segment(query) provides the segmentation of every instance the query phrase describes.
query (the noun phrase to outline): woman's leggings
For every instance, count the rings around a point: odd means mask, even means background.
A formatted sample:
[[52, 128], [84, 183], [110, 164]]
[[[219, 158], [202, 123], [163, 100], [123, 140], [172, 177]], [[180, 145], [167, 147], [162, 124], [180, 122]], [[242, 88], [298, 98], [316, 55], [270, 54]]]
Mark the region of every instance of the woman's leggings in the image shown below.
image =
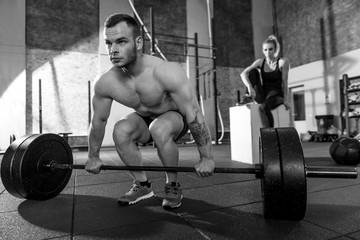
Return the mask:
[[261, 110], [265, 115], [267, 119], [267, 122], [268, 126], [266, 127], [274, 127], [274, 119], [272, 114], [271, 111], [280, 105], [284, 103], [284, 98], [283, 96], [279, 94], [275, 94], [270, 96], [266, 96], [268, 95], [264, 90], [261, 83], [260, 74], [258, 70], [254, 69], [249, 72], [249, 79], [256, 93], [255, 100], [256, 102], [261, 104], [260, 108]]
[[266, 99], [263, 103], [261, 103], [260, 109], [264, 112], [267, 118], [269, 126], [267, 127], [274, 127], [274, 119], [272, 114], [271, 111], [280, 105], [284, 103], [284, 98], [280, 95], [274, 95], [267, 98]]

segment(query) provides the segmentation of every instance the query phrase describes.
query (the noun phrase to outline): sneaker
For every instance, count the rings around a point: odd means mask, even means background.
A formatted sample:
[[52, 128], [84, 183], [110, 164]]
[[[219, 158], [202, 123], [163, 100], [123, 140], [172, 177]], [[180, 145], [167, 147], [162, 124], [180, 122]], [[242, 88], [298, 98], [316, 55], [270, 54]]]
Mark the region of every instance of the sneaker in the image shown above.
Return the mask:
[[180, 188], [180, 184], [178, 183], [175, 185], [170, 184], [172, 183], [167, 183], [165, 186], [165, 196], [162, 203], [163, 208], [168, 209], [172, 209], [177, 208], [181, 206], [181, 201], [183, 197], [182, 192], [182, 191]]
[[254, 99], [250, 97], [244, 97], [240, 103], [237, 104], [242, 105], [243, 105], [251, 103], [254, 103]]
[[134, 204], [140, 201], [141, 200], [147, 199], [153, 196], [154, 196], [154, 194], [151, 187], [143, 186], [141, 186], [139, 181], [134, 181], [133, 184], [132, 188], [123, 196], [117, 199], [119, 205], [129, 205]]

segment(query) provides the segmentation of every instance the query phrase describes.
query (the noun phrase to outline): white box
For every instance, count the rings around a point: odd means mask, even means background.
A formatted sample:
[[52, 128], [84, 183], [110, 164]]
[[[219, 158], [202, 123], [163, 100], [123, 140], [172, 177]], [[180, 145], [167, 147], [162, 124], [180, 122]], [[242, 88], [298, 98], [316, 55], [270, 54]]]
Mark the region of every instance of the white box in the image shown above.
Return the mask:
[[[260, 104], [248, 104], [246, 105], [230, 107], [230, 130], [231, 152], [231, 158], [232, 160], [250, 164], [254, 164], [259, 163], [259, 146], [260, 128], [264, 127], [263, 120], [262, 118], [263, 114], [260, 109]], [[290, 111], [285, 109], [285, 105], [281, 105], [272, 111], [274, 118], [274, 127], [289, 127], [291, 122], [290, 117]]]
[[271, 111], [274, 119], [274, 126], [275, 128], [280, 127], [291, 127], [291, 121], [290, 114], [290, 110], [286, 110], [285, 105], [282, 104], [275, 109]]

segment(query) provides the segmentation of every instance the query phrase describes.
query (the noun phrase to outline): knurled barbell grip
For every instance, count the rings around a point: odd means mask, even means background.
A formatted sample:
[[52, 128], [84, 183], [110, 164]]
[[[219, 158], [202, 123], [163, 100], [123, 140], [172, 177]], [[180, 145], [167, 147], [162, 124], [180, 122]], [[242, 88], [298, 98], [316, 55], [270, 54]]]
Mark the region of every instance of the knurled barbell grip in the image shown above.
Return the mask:
[[[118, 166], [106, 165], [102, 165], [99, 170], [115, 170], [138, 171], [157, 171], [180, 172], [196, 172], [195, 168], [193, 167], [174, 167], [152, 166]], [[251, 168], [216, 168], [214, 169], [214, 173], [224, 173], [245, 174], [258, 174], [261, 170], [257, 167], [253, 167]], [[61, 164], [54, 162], [49, 162], [51, 163], [44, 165], [52, 169], [85, 169], [85, 165], [67, 164]]]

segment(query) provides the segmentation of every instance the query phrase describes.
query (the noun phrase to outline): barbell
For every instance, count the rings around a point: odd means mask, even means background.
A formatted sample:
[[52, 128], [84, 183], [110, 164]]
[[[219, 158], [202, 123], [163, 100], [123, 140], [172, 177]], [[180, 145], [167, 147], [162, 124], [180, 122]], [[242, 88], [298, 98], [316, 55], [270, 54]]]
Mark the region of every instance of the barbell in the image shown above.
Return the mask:
[[[307, 186], [306, 177], [321, 178], [357, 178], [357, 169], [352, 167], [336, 167], [306, 166], [304, 159], [302, 147], [297, 131], [293, 128], [261, 128], [259, 142], [260, 156], [260, 163], [248, 168], [215, 168], [213, 173], [255, 174], [256, 178], [261, 179], [261, 185], [263, 208], [263, 213], [265, 218], [279, 219], [300, 220], [305, 216], [307, 200]], [[69, 144], [59, 135], [50, 133], [29, 135], [16, 139], [7, 149], [2, 159], [1, 166], [1, 179], [6, 190], [11, 194], [16, 197], [34, 200], [45, 200], [53, 198], [60, 194], [68, 183], [73, 169], [85, 169], [84, 165], [73, 165], [73, 156]], [[103, 165], [100, 170], [155, 171], [195, 172], [195, 167], [168, 167], [146, 166], [117, 166]]]

